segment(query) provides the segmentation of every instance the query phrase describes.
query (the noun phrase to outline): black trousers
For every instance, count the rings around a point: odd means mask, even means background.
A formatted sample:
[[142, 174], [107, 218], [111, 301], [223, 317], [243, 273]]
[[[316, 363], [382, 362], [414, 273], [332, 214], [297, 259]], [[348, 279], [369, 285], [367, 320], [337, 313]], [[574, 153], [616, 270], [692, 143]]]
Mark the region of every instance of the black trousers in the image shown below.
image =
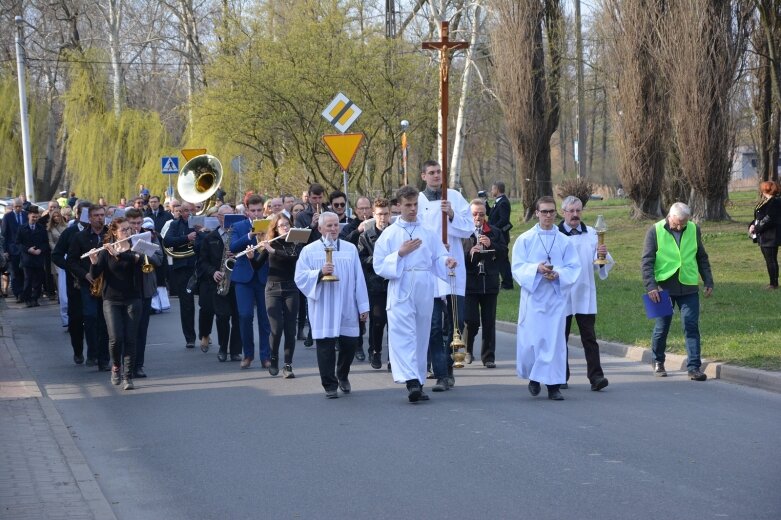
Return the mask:
[[140, 368], [144, 367], [148, 328], [149, 323], [152, 312], [151, 304], [152, 298], [141, 298], [141, 306], [140, 317], [137, 331], [136, 350], [134, 366], [134, 370]]
[[67, 285], [68, 311], [68, 331], [74, 355], [83, 357], [84, 331], [83, 314], [81, 296], [81, 290], [74, 288], [74, 279], [68, 273], [66, 283]]
[[779, 269], [778, 254], [779, 246], [775, 246], [771, 247], [760, 247], [765, 260], [770, 282], [770, 285], [778, 286], [779, 282]]
[[386, 308], [387, 296], [387, 292], [375, 293], [369, 292], [370, 309], [369, 322], [369, 337], [368, 341], [369, 347], [369, 354], [374, 353], [378, 354], [382, 352], [382, 347], [384, 332], [387, 322], [387, 313]]
[[238, 308], [235, 292], [235, 285], [231, 284], [230, 289], [228, 294], [224, 296], [217, 295], [215, 290], [213, 301], [218, 339], [219, 351], [225, 353], [232, 355], [239, 355], [242, 351], [242, 341], [240, 331], [240, 324]]
[[214, 299], [216, 295], [217, 285], [213, 280], [199, 280], [199, 291], [198, 289], [199, 299], [198, 332], [200, 339], [211, 335], [213, 325], [215, 316], [214, 305]]
[[21, 256], [18, 255], [14, 256], [10, 256], [8, 262], [7, 268], [10, 276], [10, 286], [13, 296], [21, 299], [24, 287], [24, 272], [20, 264], [21, 260]]
[[466, 349], [468, 353], [473, 354], [474, 342], [482, 322], [482, 335], [481, 360], [484, 364], [495, 361], [496, 339], [496, 332], [495, 328], [497, 303], [497, 294], [466, 294], [465, 299], [465, 325]]
[[194, 295], [190, 293], [188, 294], [186, 290], [187, 283], [193, 272], [193, 268], [181, 268], [170, 271], [172, 285], [175, 289], [179, 300], [181, 328], [187, 344], [194, 344], [196, 340], [195, 323], [195, 312]]
[[[575, 318], [578, 325], [587, 366], [587, 377], [592, 384], [598, 378], [604, 376], [600, 361], [599, 346], [596, 340], [595, 327], [596, 314], [574, 314]], [[573, 314], [566, 317], [566, 322], [565, 335], [568, 342], [570, 333]], [[569, 380], [570, 374], [569, 362], [567, 361], [566, 379]]]
[[44, 267], [43, 290], [50, 298], [56, 294], [57, 286], [54, 274], [52, 270], [51, 253], [47, 251], [44, 255]]
[[[348, 379], [350, 369], [359, 340], [358, 337], [339, 336], [339, 337], [316, 339], [316, 346], [318, 365], [322, 385], [326, 391], [331, 390], [336, 390], [338, 386], [338, 381]], [[338, 340], [339, 346], [338, 358], [337, 359], [336, 346]]]
[[39, 267], [23, 267], [24, 277], [24, 286], [22, 294], [22, 299], [26, 302], [37, 300], [40, 298], [42, 290], [42, 285], [44, 281], [45, 272], [43, 266]]
[[284, 333], [284, 364], [291, 364], [295, 348], [296, 336], [296, 318], [299, 308], [299, 291], [293, 280], [277, 282], [268, 280], [265, 290], [265, 302], [271, 331], [270, 338], [271, 356], [272, 360], [278, 360], [280, 344]]

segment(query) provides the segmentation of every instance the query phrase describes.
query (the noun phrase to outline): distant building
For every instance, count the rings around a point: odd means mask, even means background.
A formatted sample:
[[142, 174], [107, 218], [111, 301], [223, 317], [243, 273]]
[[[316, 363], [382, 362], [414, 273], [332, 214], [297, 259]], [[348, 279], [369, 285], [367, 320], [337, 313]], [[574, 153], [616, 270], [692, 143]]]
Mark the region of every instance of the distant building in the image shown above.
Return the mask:
[[[758, 172], [757, 170], [759, 162], [758, 156], [754, 146], [737, 146], [733, 155], [731, 174], [731, 181], [758, 180]], [[777, 167], [777, 171], [781, 172], [781, 156]]]

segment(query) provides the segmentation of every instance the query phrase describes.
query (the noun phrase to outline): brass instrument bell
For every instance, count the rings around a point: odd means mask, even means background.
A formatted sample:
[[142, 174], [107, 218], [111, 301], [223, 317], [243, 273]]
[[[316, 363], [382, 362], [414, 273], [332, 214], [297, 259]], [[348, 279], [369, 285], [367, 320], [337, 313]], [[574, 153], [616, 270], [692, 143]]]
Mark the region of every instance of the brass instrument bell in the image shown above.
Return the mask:
[[203, 209], [198, 214], [204, 214], [214, 202], [214, 196], [220, 186], [223, 179], [223, 169], [219, 160], [215, 157], [207, 154], [203, 154], [195, 157], [188, 161], [182, 168], [177, 181], [177, 190], [182, 200], [193, 204], [204, 203]]
[[141, 269], [143, 273], [148, 274], [154, 272], [155, 268], [149, 261], [148, 256], [144, 254], [144, 262]]

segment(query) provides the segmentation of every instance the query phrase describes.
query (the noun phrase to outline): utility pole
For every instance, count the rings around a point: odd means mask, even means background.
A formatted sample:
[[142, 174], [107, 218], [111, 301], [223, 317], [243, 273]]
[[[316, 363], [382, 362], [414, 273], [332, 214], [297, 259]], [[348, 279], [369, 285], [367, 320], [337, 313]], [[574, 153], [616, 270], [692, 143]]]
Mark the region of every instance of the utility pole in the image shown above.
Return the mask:
[[576, 30], [576, 51], [577, 73], [577, 142], [578, 144], [576, 153], [577, 167], [577, 178], [585, 177], [586, 173], [585, 169], [586, 143], [586, 123], [584, 115], [585, 110], [584, 103], [584, 87], [583, 54], [582, 27], [580, 0], [574, 0], [575, 6]]
[[17, 30], [15, 41], [17, 63], [18, 85], [20, 103], [20, 119], [22, 135], [22, 143], [23, 159], [25, 182], [25, 194], [28, 201], [35, 201], [35, 189], [33, 179], [33, 175], [29, 129], [28, 110], [26, 92], [26, 79], [23, 43], [24, 37], [23, 31], [24, 21], [21, 16], [16, 16], [15, 19]]

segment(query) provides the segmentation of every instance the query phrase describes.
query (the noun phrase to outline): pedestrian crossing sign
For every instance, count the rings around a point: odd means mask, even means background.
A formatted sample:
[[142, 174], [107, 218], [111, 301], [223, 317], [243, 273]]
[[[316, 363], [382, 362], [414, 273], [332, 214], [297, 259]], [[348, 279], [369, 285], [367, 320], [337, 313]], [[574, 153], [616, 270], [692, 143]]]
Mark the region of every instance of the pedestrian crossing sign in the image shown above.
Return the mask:
[[177, 174], [179, 171], [179, 158], [174, 156], [168, 157], [162, 157], [161, 160], [162, 174]]
[[362, 110], [358, 107], [342, 93], [338, 93], [322, 113], [322, 116], [327, 120], [338, 130], [343, 133], [347, 131], [352, 124], [361, 114]]

